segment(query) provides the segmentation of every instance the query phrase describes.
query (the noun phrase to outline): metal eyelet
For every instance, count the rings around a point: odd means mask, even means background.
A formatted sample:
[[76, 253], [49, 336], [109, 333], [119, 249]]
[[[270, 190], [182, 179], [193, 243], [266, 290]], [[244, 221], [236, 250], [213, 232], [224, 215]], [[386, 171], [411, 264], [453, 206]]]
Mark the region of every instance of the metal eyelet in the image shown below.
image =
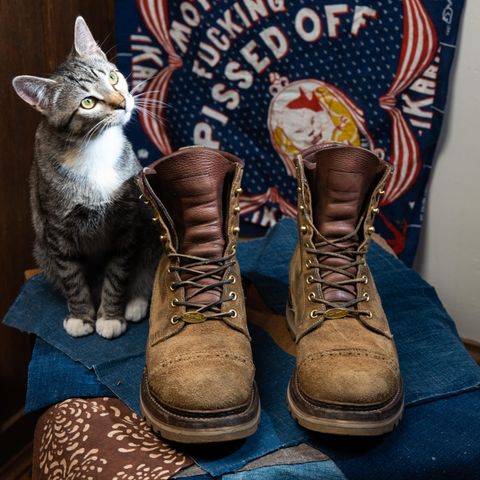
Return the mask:
[[160, 218], [158, 217], [153, 217], [152, 220], [153, 223], [158, 223], [160, 220]]
[[234, 226], [232, 230], [233, 232], [234, 233], [238, 233], [240, 232], [240, 228], [239, 226], [235, 226], [235, 228]]
[[230, 292], [230, 296], [231, 300], [235, 301], [237, 298], [237, 294], [234, 292]]
[[382, 196], [385, 195], [385, 189], [380, 189], [378, 192], [378, 194]]
[[364, 261], [360, 264], [365, 267], [367, 266], [367, 264], [366, 260], [362, 260]]
[[227, 312], [228, 313], [229, 313], [231, 318], [236, 318], [237, 316], [238, 315], [236, 310], [234, 309], [232, 309]]
[[308, 295], [308, 300], [310, 301], [314, 301], [316, 298], [316, 296], [314, 292], [310, 292]]
[[369, 228], [368, 226], [368, 233], [371, 234], [375, 233], [375, 228], [374, 226], [370, 226]]
[[316, 310], [312, 310], [310, 313], [310, 318], [315, 319], [316, 317], [317, 319], [320, 314], [320, 312]]
[[241, 210], [239, 206], [235, 206], [233, 209], [234, 213], [240, 213]]
[[228, 276], [228, 280], [229, 280], [231, 284], [235, 284], [236, 283], [236, 279], [234, 275], [230, 275]]
[[310, 275], [310, 276], [307, 277], [306, 282], [307, 284], [311, 284], [313, 282], [314, 278], [314, 277]]
[[142, 201], [145, 205], [149, 205], [150, 203], [145, 197], [143, 193], [139, 196], [139, 200]]
[[364, 284], [368, 284], [368, 280], [369, 281], [367, 276], [365, 275], [364, 275], [360, 278], [362, 278]]
[[174, 284], [175, 283], [171, 283], [169, 286], [170, 291], [173, 291], [171, 292], [175, 291]]
[[178, 299], [176, 298], [174, 298], [170, 303], [171, 306], [174, 307], [178, 306], [177, 303], [178, 303]]
[[160, 236], [160, 240], [163, 241], [167, 240], [167, 235], [163, 234], [161, 235]]
[[305, 225], [301, 225], [300, 227], [300, 231], [305, 234], [306, 233], [308, 232], [308, 227]]
[[236, 244], [234, 244], [231, 246], [231, 250], [230, 254], [235, 254], [236, 252]]
[[299, 208], [300, 211], [303, 212], [305, 211], [305, 209], [304, 205], [300, 205]]
[[311, 244], [309, 243], [311, 242], [305, 242], [304, 245], [306, 248], [313, 248]]
[[168, 267], [167, 270], [168, 273], [172, 273], [172, 271], [171, 267]]
[[367, 314], [367, 318], [371, 319], [372, 317], [373, 319], [373, 315], [371, 311], [368, 311]]
[[240, 187], [238, 187], [235, 191], [235, 192], [237, 195], [242, 193], [243, 191], [244, 190]]
[[363, 298], [366, 299], [364, 300], [368, 302], [370, 299], [369, 295], [366, 291], [363, 295]]
[[372, 207], [372, 211], [374, 214], [378, 214], [380, 210], [378, 207]]
[[180, 319], [180, 317], [176, 315], [175, 315], [171, 317], [170, 322], [170, 323], [174, 325], [178, 323]]

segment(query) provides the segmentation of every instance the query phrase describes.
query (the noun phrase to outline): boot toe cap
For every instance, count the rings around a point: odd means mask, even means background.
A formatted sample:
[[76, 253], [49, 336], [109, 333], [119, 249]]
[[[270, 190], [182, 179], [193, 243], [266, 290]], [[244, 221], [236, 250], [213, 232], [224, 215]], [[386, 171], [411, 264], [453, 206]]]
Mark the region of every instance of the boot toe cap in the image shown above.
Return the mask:
[[297, 385], [300, 392], [313, 401], [333, 404], [363, 406], [379, 405], [389, 401], [398, 393], [400, 386], [400, 376], [395, 366], [386, 356], [369, 352], [347, 351], [339, 352], [326, 352], [310, 355], [297, 367]]
[[235, 408], [248, 404], [252, 394], [254, 370], [251, 360], [237, 355], [214, 353], [216, 354], [206, 353], [202, 354], [177, 356], [166, 363], [148, 371], [148, 382], [153, 395], [163, 404], [180, 410], [199, 411], [212, 411]]

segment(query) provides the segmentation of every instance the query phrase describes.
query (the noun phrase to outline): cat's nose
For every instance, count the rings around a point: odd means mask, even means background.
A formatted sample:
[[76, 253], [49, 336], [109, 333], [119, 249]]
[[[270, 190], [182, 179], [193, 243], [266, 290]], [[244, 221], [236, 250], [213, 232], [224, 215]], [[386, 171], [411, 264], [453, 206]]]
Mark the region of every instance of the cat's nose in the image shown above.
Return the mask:
[[124, 98], [121, 102], [114, 105], [114, 109], [117, 110], [123, 109], [124, 111], [126, 108], [126, 99]]

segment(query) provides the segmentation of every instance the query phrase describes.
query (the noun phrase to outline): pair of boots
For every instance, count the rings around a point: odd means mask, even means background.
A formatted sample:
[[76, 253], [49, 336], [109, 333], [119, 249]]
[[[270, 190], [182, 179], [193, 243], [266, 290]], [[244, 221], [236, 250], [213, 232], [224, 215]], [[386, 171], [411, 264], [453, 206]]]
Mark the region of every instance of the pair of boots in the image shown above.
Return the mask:
[[[256, 431], [260, 414], [260, 403], [256, 387], [240, 272], [236, 256], [239, 227], [239, 200], [243, 161], [230, 154], [202, 147], [186, 147], [146, 167], [139, 179], [144, 198], [154, 209], [165, 251], [157, 270], [152, 297], [146, 367], [141, 390], [141, 408], [149, 424], [166, 439], [188, 443], [219, 442], [247, 437]], [[378, 435], [392, 430], [400, 419], [403, 407], [403, 391], [396, 350], [381, 303], [365, 259], [373, 228], [373, 221], [391, 167], [367, 150], [339, 144], [326, 144], [308, 149], [297, 157], [299, 242], [290, 265], [290, 286], [287, 314], [288, 325], [296, 341], [296, 366], [287, 391], [288, 407], [301, 426], [318, 432], [353, 435]]]

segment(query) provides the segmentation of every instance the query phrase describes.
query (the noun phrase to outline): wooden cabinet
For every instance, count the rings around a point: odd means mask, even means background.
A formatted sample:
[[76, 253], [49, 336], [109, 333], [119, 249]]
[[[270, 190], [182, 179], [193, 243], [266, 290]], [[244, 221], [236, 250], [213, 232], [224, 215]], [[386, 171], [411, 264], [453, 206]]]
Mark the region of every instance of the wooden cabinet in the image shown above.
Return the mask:
[[[35, 129], [40, 120], [40, 115], [18, 98], [11, 86], [11, 79], [18, 74], [48, 75], [64, 59], [72, 47], [74, 22], [77, 15], [82, 15], [105, 51], [114, 50], [114, 0], [0, 0], [0, 85], [1, 89], [0, 102], [0, 269], [0, 317], [2, 318], [15, 298], [23, 282], [24, 271], [34, 266], [31, 253], [33, 235], [30, 217], [28, 177], [33, 154], [33, 144]], [[28, 363], [33, 341], [31, 337], [1, 325], [0, 330], [0, 441], [0, 467], [14, 451], [31, 438], [31, 425], [26, 425], [22, 412], [24, 402]], [[20, 435], [14, 440], [11, 431], [20, 428]], [[3, 449], [3, 445], [8, 445], [8, 453]]]

